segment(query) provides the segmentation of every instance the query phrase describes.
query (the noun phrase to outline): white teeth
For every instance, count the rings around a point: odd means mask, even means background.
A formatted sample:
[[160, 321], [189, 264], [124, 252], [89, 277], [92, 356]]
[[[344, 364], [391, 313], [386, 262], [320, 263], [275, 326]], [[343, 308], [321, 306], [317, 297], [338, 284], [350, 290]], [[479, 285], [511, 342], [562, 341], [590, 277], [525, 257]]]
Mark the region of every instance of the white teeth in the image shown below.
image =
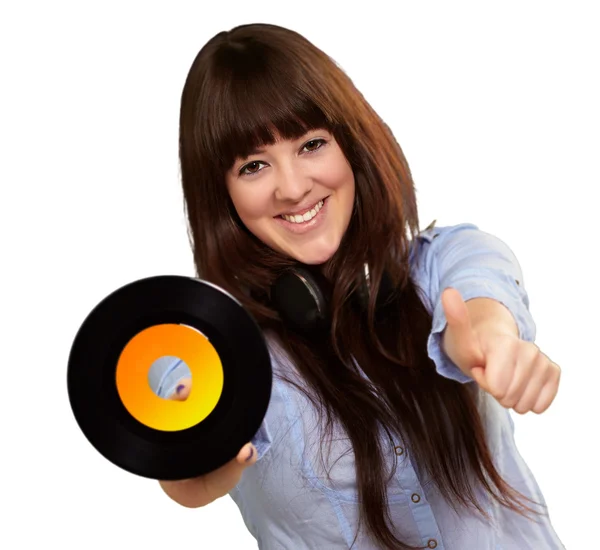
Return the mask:
[[290, 223], [302, 223], [307, 222], [314, 218], [324, 204], [323, 199], [316, 204], [314, 208], [302, 215], [289, 215], [283, 214], [280, 216]]

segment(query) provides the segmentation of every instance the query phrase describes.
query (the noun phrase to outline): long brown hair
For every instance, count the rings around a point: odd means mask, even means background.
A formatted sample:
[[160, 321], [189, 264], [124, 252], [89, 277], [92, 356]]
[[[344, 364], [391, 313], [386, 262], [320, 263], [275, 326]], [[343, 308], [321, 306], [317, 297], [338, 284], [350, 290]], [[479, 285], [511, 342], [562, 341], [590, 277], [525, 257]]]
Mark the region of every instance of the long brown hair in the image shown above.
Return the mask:
[[[328, 433], [335, 421], [345, 430], [354, 450], [361, 522], [382, 548], [410, 548], [394, 535], [386, 505], [386, 486], [388, 478], [379, 436], [382, 429], [405, 439], [417, 464], [432, 478], [451, 506], [471, 508], [487, 514], [476, 497], [476, 484], [502, 505], [524, 514], [531, 510], [523, 501], [527, 499], [508, 486], [496, 470], [487, 445], [473, 387], [439, 376], [426, 351], [432, 320], [422, 295], [409, 274], [409, 243], [420, 229], [414, 186], [407, 162], [391, 132], [335, 62], [298, 33], [274, 25], [258, 24], [241, 26], [216, 35], [199, 52], [190, 69], [181, 98], [180, 127], [180, 159], [183, 188], [197, 275], [218, 285], [235, 295], [265, 329], [275, 332], [310, 390], [305, 393], [319, 410]], [[251, 234], [240, 221], [226, 189], [225, 176], [237, 157], [244, 157], [259, 146], [274, 143], [276, 138], [297, 139], [311, 129], [325, 128], [332, 133], [353, 168], [356, 184], [356, 202], [352, 220], [337, 252], [323, 268], [332, 285], [332, 329], [328, 339], [317, 343], [286, 329], [269, 303], [269, 287], [281, 271], [295, 262], [275, 252]], [[367, 316], [361, 314], [348, 298], [358, 288], [364, 264], [369, 264], [372, 290]], [[385, 323], [379, 321], [374, 303], [384, 272], [397, 290], [387, 304]], [[352, 358], [356, 359], [368, 379], [358, 373]]]

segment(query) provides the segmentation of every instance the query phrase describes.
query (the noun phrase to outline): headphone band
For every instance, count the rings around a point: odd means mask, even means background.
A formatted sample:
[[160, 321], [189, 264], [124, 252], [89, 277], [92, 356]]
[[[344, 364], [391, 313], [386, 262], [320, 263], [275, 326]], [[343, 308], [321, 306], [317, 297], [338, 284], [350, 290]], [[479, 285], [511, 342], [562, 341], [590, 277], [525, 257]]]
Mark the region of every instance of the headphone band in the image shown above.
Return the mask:
[[[316, 331], [327, 331], [330, 326], [330, 301], [332, 290], [332, 285], [317, 268], [300, 264], [285, 271], [276, 279], [271, 288], [271, 303], [281, 316], [283, 322], [295, 330], [305, 333], [310, 333]], [[356, 294], [356, 298], [362, 311], [366, 311], [371, 291], [371, 283], [369, 267], [366, 263], [361, 278]], [[384, 276], [378, 298], [386, 298], [390, 295], [392, 287], [388, 278]]]

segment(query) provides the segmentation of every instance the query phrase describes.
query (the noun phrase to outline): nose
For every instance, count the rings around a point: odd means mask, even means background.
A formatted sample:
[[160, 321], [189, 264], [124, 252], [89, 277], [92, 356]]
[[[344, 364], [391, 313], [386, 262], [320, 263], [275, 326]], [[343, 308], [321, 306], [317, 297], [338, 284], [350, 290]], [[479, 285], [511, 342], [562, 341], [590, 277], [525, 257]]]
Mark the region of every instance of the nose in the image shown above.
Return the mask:
[[288, 167], [281, 170], [277, 176], [275, 195], [278, 200], [284, 202], [299, 202], [311, 191], [313, 184], [311, 178], [296, 168], [292, 167]]

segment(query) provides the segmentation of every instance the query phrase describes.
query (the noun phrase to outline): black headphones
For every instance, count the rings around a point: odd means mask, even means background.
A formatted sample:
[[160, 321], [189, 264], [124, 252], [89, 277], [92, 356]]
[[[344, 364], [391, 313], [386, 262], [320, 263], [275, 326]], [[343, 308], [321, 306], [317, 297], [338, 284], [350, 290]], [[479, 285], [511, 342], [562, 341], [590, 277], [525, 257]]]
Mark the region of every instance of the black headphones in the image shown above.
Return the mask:
[[[283, 272], [275, 281], [271, 288], [271, 304], [278, 312], [282, 320], [292, 328], [305, 333], [328, 332], [330, 324], [330, 312], [329, 305], [331, 293], [331, 284], [316, 267], [299, 264], [294, 267]], [[378, 317], [385, 319], [387, 305], [394, 302], [394, 286], [388, 274], [384, 272], [381, 281], [376, 303]], [[361, 278], [361, 282], [353, 298], [363, 312], [367, 310], [370, 294], [369, 264], [365, 264]], [[435, 227], [437, 220], [433, 220], [421, 233], [429, 231]], [[438, 235], [434, 233], [433, 238]]]
[[[275, 281], [271, 288], [271, 303], [278, 312], [283, 321], [293, 329], [306, 334], [328, 331], [331, 319], [329, 306], [332, 288], [331, 284], [316, 267], [302, 265], [298, 265], [283, 272]], [[354, 298], [363, 312], [367, 310], [370, 291], [369, 268], [365, 263], [364, 272], [361, 277], [361, 282]], [[392, 293], [393, 287], [388, 277], [384, 273], [378, 295], [378, 303], [385, 302]]]

